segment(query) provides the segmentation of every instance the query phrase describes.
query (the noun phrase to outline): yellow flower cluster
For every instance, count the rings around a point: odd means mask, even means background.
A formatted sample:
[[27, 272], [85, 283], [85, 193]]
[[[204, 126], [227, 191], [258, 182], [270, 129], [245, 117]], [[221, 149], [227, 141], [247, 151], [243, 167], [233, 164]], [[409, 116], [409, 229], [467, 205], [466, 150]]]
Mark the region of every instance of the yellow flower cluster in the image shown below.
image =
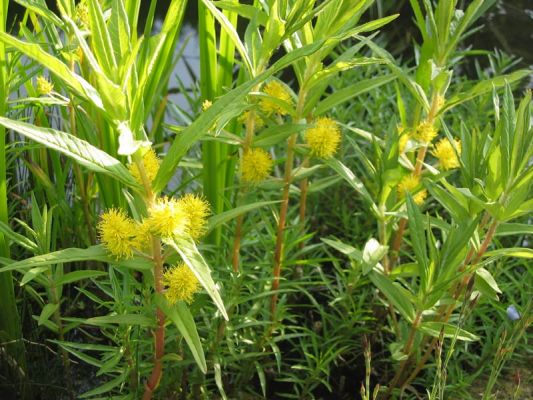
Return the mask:
[[207, 223], [206, 219], [209, 213], [209, 203], [200, 197], [192, 194], [188, 194], [179, 199], [165, 197], [157, 199], [153, 205], [148, 209], [148, 216], [139, 223], [128, 217], [123, 210], [115, 209], [110, 209], [103, 213], [97, 227], [100, 240], [109, 253], [118, 260], [132, 258], [135, 249], [142, 251], [149, 248], [153, 237], [168, 238], [183, 235], [188, 235], [194, 240], [198, 240], [205, 232]]
[[185, 233], [186, 228], [188, 221], [188, 217], [177, 199], [164, 197], [156, 200], [156, 202], [148, 209], [148, 216], [145, 220], [149, 231], [154, 235], [164, 238], [169, 238], [181, 235]]
[[243, 181], [251, 183], [258, 183], [266, 179], [270, 174], [273, 164], [273, 162], [269, 154], [264, 150], [260, 148], [251, 148], [244, 153], [242, 159], [242, 166], [241, 175]]
[[212, 102], [211, 101], [206, 99], [206, 100], [203, 101], [202, 106], [202, 111], [206, 111], [208, 109], [212, 106]]
[[164, 273], [163, 280], [164, 283], [167, 287], [165, 294], [165, 296], [170, 304], [174, 304], [180, 301], [184, 301], [188, 303], [192, 302], [194, 294], [199, 291], [200, 287], [198, 279], [188, 266], [183, 263], [181, 263], [176, 266], [168, 270]]
[[[404, 198], [407, 193], [413, 193], [420, 185], [420, 178], [414, 174], [410, 174], [405, 176], [400, 182], [397, 188], [399, 198]], [[413, 199], [417, 205], [422, 205], [427, 196], [427, 190], [423, 189], [418, 191], [417, 193], [413, 195]]]
[[47, 95], [52, 91], [54, 87], [52, 83], [45, 78], [43, 75], [37, 77], [36, 82], [36, 88], [39, 95]]
[[97, 228], [100, 239], [105, 247], [116, 259], [129, 258], [133, 258], [133, 249], [138, 246], [137, 231], [137, 226], [134, 220], [128, 217], [122, 210], [113, 208], [106, 211], [102, 216]]
[[341, 139], [340, 129], [335, 121], [327, 117], [323, 117], [317, 119], [314, 127], [307, 129], [305, 133], [305, 142], [309, 145], [312, 155], [322, 158], [330, 158], [336, 151]]
[[[292, 99], [291, 95], [287, 89], [280, 83], [276, 81], [271, 81], [265, 85], [263, 89], [264, 93], [271, 97], [282, 101], [292, 105]], [[270, 115], [276, 113], [283, 115], [287, 114], [287, 111], [277, 103], [268, 98], [262, 98], [259, 102], [259, 107], [265, 114]]]
[[188, 218], [185, 228], [187, 234], [188, 234], [195, 240], [200, 239], [205, 233], [207, 225], [207, 218], [210, 213], [209, 207], [209, 203], [201, 197], [194, 194], [189, 193], [180, 198], [178, 202], [180, 206], [184, 211]]
[[[143, 156], [143, 166], [147, 179], [151, 182], [154, 180], [159, 170], [160, 164], [160, 160], [153, 149], [151, 147]], [[127, 166], [130, 172], [137, 182], [143, 184], [140, 171], [138, 166], [136, 163], [132, 163]]]
[[437, 135], [437, 131], [433, 125], [433, 124], [427, 121], [423, 121], [417, 127], [413, 134], [414, 139], [426, 144], [431, 142]]
[[89, 27], [90, 22], [89, 19], [89, 10], [86, 1], [82, 1], [76, 5], [75, 16], [77, 22], [79, 22], [80, 26], [85, 28]]
[[[461, 141], [453, 139], [453, 146], [449, 139], [446, 138], [441, 140], [435, 145], [435, 149], [432, 153], [439, 161], [440, 164], [444, 170], [447, 170], [459, 167], [460, 166], [458, 157], [461, 153]], [[454, 148], [454, 146], [457, 150], [457, 154]]]
[[[264, 125], [264, 121], [256, 112], [254, 116], [255, 118], [254, 122], [255, 124], [255, 128], [256, 130], [262, 128]], [[239, 115], [238, 121], [243, 124], [247, 124], [246, 123], [250, 115], [251, 110], [246, 110], [240, 117]]]

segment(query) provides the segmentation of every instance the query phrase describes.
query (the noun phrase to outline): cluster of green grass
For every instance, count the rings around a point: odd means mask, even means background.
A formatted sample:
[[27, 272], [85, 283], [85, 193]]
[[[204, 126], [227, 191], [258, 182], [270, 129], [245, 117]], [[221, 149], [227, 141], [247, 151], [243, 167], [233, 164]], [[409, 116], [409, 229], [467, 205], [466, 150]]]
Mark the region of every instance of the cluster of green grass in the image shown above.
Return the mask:
[[[193, 114], [181, 113], [169, 100], [169, 79], [180, 54], [179, 37], [186, 1], [171, 0], [159, 32], [154, 30], [155, 1], [151, 1], [147, 17], [140, 20], [141, 0], [58, 0], [55, 13], [41, 0], [16, 0], [27, 9], [16, 34], [6, 32], [8, 0], [0, 7], [0, 138], [0, 357], [3, 372], [0, 390], [15, 398], [167, 399], [324, 398], [475, 398], [473, 383], [484, 399], [499, 398], [498, 378], [512, 374], [504, 366], [528, 362], [527, 329], [531, 323], [531, 235], [533, 134], [531, 126], [531, 93], [520, 93], [520, 84], [530, 71], [515, 70], [515, 62], [501, 54], [487, 55], [491, 66], [469, 80], [457, 68], [476, 52], [461, 45], [495, 1], [410, 0], [420, 40], [411, 44], [416, 57], [400, 63], [387, 50], [386, 40], [377, 30], [395, 23], [396, 15], [383, 15], [384, 3], [371, 0], [274, 0], [249, 2], [200, 0], [199, 5], [200, 80], [187, 95]], [[509, 397], [521, 398], [519, 378]]]

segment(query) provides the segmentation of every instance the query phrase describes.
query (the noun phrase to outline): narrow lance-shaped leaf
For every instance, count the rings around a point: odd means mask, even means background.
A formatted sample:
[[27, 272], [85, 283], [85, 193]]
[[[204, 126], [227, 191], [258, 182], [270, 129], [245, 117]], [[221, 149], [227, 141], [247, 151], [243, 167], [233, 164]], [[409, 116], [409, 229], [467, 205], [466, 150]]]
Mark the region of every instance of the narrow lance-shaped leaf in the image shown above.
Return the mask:
[[128, 170], [122, 163], [105, 152], [87, 142], [76, 137], [68, 133], [49, 128], [40, 127], [22, 122], [0, 117], [0, 124], [49, 148], [60, 152], [72, 158], [79, 163], [91, 170], [109, 175], [129, 186], [135, 188], [140, 188], [140, 186], [131, 175]]
[[92, 102], [99, 109], [104, 109], [102, 101], [96, 90], [86, 81], [80, 76], [70, 70], [69, 67], [53, 56], [42, 49], [39, 45], [31, 43], [26, 43], [15, 38], [3, 32], [0, 32], [0, 40], [18, 50], [46, 67], [80, 96]]
[[228, 320], [228, 316], [221, 298], [218, 289], [211, 276], [211, 272], [207, 264], [195, 245], [191, 240], [183, 239], [177, 239], [173, 240], [166, 240], [165, 242], [176, 250], [183, 260], [192, 271], [211, 298], [225, 319]]
[[189, 309], [185, 303], [181, 301], [174, 305], [170, 305], [163, 296], [157, 295], [155, 299], [158, 306], [163, 312], [176, 326], [187, 343], [196, 362], [203, 373], [207, 373], [207, 366], [202, 346], [193, 317]]

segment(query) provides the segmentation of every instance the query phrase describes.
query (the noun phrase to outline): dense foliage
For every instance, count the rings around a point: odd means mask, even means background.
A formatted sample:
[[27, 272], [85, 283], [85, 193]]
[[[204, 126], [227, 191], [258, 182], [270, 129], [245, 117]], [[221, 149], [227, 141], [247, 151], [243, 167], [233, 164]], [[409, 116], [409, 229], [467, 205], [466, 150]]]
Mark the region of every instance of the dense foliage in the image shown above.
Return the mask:
[[2, 0], [0, 11], [0, 291], [0, 398], [181, 399], [253, 399], [526, 398], [528, 389], [519, 372], [532, 356], [527, 344], [532, 317], [532, 234], [533, 132], [531, 125], [531, 92], [522, 90], [530, 70], [518, 70], [514, 59], [500, 52], [482, 54], [489, 67], [477, 67], [475, 77], [461, 73], [471, 57], [480, 55], [463, 43], [496, 0], [410, 0], [418, 35], [403, 61], [391, 54], [381, 28], [396, 24], [397, 13], [389, 15], [372, 0], [266, 0], [249, 2], [202, 0], [198, 2], [200, 71], [196, 86], [186, 89], [178, 76], [178, 86], [188, 105], [172, 103], [171, 77], [184, 49], [179, 36], [187, 2], [172, 0], [159, 27], [155, 22], [156, 0], [142, 16], [140, 0], [57, 0], [57, 10], [50, 9], [44, 0], [16, 0], [26, 11], [16, 30], [6, 29], [9, 0]]

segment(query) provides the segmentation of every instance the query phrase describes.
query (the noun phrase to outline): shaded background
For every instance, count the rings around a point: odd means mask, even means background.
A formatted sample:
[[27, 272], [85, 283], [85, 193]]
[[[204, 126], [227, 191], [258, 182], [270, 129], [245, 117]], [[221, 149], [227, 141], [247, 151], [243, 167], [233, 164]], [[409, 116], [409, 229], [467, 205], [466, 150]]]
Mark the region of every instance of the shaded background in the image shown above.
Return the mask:
[[[468, 38], [465, 43], [473, 49], [492, 51], [496, 49], [504, 51], [508, 55], [521, 59], [519, 67], [526, 67], [533, 68], [533, 0], [500, 0], [478, 21], [477, 26], [483, 25], [481, 29]], [[407, 60], [413, 57], [412, 48], [413, 40], [418, 41], [420, 35], [413, 22], [413, 14], [408, 0], [377, 0], [365, 16], [368, 20], [399, 12], [400, 17], [382, 29], [387, 50], [397, 57]], [[171, 87], [176, 88], [178, 76], [186, 88], [191, 86], [199, 75], [199, 52], [197, 26], [197, 5], [199, 0], [190, 0], [188, 4], [181, 36], [181, 43], [185, 45], [183, 56], [175, 67], [175, 75], [171, 82]], [[8, 27], [15, 31], [18, 22], [23, 16], [24, 9], [11, 0], [8, 21]], [[155, 29], [158, 29], [170, 2], [169, 0], [159, 0], [157, 5]], [[466, 65], [467, 72], [473, 73], [475, 60], [482, 66], [488, 64], [486, 56], [481, 55], [470, 58]], [[145, 8], [145, 12], [141, 11], [140, 18], [148, 13], [149, 1], [140, 2]], [[458, 1], [464, 10], [470, 1]], [[54, 10], [56, 2], [48, 0], [48, 5]], [[176, 98], [180, 104], [183, 99]]]

